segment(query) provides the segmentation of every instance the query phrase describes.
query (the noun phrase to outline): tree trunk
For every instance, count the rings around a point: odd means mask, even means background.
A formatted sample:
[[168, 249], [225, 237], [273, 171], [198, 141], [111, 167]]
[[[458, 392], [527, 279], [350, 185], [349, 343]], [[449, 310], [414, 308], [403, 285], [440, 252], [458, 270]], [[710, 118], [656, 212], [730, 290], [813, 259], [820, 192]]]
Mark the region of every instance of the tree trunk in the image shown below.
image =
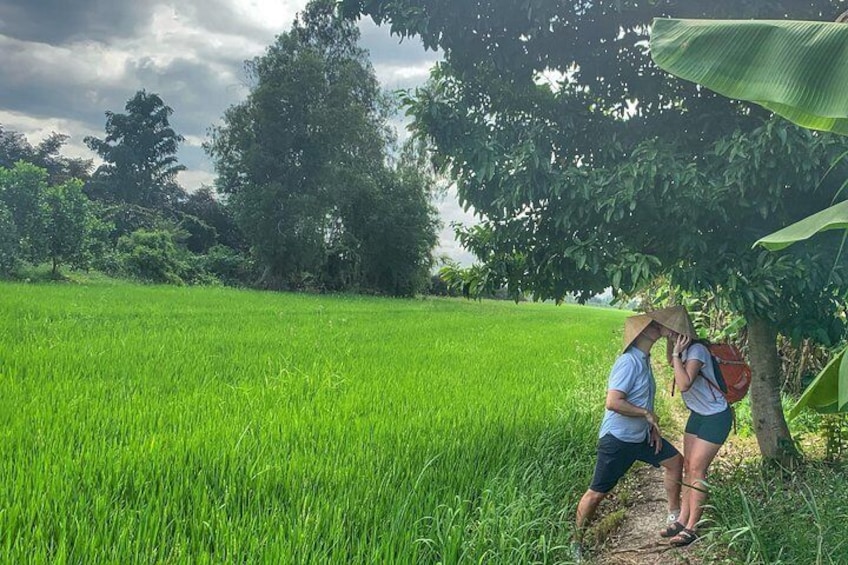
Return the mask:
[[781, 404], [780, 388], [781, 382], [780, 374], [781, 368], [776, 348], [777, 330], [774, 324], [766, 320], [754, 317], [747, 317], [748, 339], [752, 379], [750, 389], [753, 426], [762, 456], [766, 459], [774, 461], [790, 469], [798, 462], [799, 454], [794, 444], [785, 419]]

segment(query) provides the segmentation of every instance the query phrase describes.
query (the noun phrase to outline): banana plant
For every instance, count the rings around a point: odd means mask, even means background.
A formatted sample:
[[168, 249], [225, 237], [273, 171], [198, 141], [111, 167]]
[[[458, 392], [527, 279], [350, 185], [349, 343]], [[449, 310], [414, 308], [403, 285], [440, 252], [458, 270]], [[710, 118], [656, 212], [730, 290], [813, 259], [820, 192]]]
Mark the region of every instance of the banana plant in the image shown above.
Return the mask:
[[[756, 103], [796, 124], [810, 129], [848, 135], [848, 31], [848, 11], [835, 22], [789, 21], [654, 19], [650, 43], [651, 56], [659, 67], [673, 75], [696, 83], [725, 96]], [[839, 352], [809, 386], [788, 415], [792, 419], [805, 407], [827, 413], [848, 411], [848, 347]], [[754, 244], [776, 251], [826, 230], [844, 229], [848, 238], [848, 201], [843, 201], [762, 238]]]
[[848, 51], [848, 24], [837, 22], [774, 20], [691, 20], [658, 18], [653, 21], [650, 42], [651, 55], [657, 66], [673, 75], [699, 84], [727, 97], [753, 102], [803, 127], [848, 135], [848, 66], [845, 62]]

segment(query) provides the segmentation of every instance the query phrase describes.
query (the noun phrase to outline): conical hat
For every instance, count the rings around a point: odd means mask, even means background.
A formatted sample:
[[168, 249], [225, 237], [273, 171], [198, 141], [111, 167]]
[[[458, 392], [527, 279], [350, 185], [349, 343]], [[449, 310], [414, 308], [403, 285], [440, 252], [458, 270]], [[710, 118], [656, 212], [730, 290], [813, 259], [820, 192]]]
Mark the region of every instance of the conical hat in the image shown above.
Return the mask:
[[646, 315], [663, 326], [670, 329], [676, 333], [689, 337], [691, 339], [697, 339], [697, 335], [695, 331], [694, 326], [686, 310], [683, 306], [678, 305], [649, 312]]
[[652, 318], [645, 314], [638, 315], [629, 317], [625, 319], [624, 335], [623, 350], [626, 350], [648, 325], [652, 322]]

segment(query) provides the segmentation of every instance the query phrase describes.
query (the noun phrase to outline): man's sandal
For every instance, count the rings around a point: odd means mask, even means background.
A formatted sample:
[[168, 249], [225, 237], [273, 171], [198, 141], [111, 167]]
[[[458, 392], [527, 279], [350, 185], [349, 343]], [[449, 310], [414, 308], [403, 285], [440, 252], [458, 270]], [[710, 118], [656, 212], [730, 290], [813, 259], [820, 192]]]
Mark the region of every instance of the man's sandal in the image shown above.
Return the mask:
[[670, 545], [674, 547], [681, 547], [686, 546], [698, 539], [698, 535], [694, 531], [687, 528], [683, 528], [679, 533], [670, 540]]
[[671, 538], [675, 536], [685, 529], [684, 525], [676, 521], [668, 525], [665, 529], [660, 532], [660, 537], [665, 538]]

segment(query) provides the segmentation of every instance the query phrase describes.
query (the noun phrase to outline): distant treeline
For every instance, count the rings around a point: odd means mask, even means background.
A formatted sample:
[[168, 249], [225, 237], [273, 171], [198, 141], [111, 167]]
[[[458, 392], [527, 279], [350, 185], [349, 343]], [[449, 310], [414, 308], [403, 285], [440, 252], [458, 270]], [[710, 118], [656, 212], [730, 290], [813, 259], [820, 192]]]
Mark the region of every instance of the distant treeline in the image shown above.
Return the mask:
[[105, 138], [87, 137], [84, 143], [103, 160], [95, 170], [92, 160], [67, 158], [60, 153], [68, 136], [55, 133], [34, 146], [20, 133], [0, 127], [0, 275], [13, 276], [22, 266], [49, 263], [58, 278], [62, 266], [99, 270], [109, 275], [159, 283], [235, 285], [276, 289], [365, 292], [407, 297], [429, 289], [439, 222], [432, 201], [438, 187], [421, 144], [413, 141], [399, 147], [387, 120], [397, 106], [380, 88], [365, 51], [358, 46], [359, 32], [353, 23], [335, 18], [329, 10], [316, 6], [302, 13], [290, 32], [281, 34], [265, 54], [246, 64], [255, 85], [245, 101], [226, 110], [221, 126], [213, 128], [206, 149], [214, 161], [218, 177], [213, 186], [187, 193], [176, 180], [183, 167], [175, 156], [183, 139], [168, 123], [173, 110], [156, 94], [141, 90], [127, 102], [124, 113], [106, 112]]

